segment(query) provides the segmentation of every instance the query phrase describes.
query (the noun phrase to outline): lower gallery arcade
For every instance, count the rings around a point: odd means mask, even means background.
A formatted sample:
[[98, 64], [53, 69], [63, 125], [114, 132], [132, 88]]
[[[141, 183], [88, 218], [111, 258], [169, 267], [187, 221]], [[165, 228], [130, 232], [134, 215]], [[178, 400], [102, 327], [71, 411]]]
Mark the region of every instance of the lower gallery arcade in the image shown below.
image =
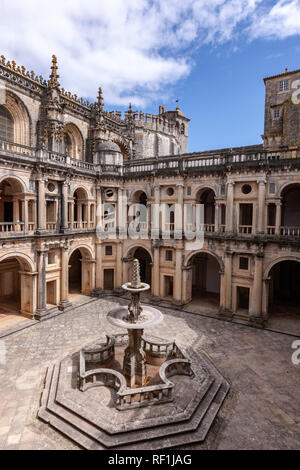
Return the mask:
[[164, 299], [172, 304], [198, 306], [205, 312], [206, 310], [244, 317], [249, 319], [265, 320], [271, 315], [288, 311], [298, 315], [300, 311], [300, 257], [290, 256], [271, 258], [272, 253], [239, 253], [229, 248], [222, 257], [221, 250], [212, 250], [207, 247], [196, 252], [183, 250], [182, 245], [159, 245], [135, 244], [131, 241], [129, 246], [123, 245], [118, 241], [101, 243], [94, 246], [91, 241], [83, 245], [69, 246], [67, 238], [62, 245], [52, 247], [46, 244], [34, 254], [29, 248], [24, 252], [11, 252], [0, 258], [0, 313], [17, 312], [26, 317], [41, 319], [53, 309], [63, 309], [75, 302], [78, 295], [88, 295], [92, 293], [105, 293], [118, 292], [120, 286], [129, 280], [131, 275], [131, 260], [135, 257], [140, 261], [142, 282], [151, 284], [150, 300], [157, 301]]

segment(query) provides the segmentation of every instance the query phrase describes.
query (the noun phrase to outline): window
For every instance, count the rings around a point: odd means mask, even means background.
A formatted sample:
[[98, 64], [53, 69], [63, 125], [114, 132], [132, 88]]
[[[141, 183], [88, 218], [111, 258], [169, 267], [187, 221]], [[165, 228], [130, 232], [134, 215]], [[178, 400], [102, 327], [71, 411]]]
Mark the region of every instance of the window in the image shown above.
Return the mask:
[[270, 194], [275, 194], [275, 183], [270, 183], [269, 190]]
[[189, 187], [191, 186], [187, 187], [187, 195], [190, 196], [191, 194], [191, 187]]
[[1, 138], [7, 141], [13, 141], [14, 139], [13, 119], [10, 113], [9, 112], [4, 106], [0, 106], [0, 138]]
[[55, 264], [55, 251], [51, 250], [53, 251], [49, 251], [48, 254], [48, 265], [52, 265]]
[[174, 194], [174, 189], [170, 187], [170, 188], [167, 189], [167, 195], [169, 196], [173, 196]]
[[173, 259], [173, 251], [171, 250], [166, 250], [166, 261], [172, 261]]
[[243, 194], [247, 195], [248, 194], [252, 191], [252, 189], [251, 185], [247, 184], [246, 184], [242, 186], [242, 190]]
[[249, 261], [248, 257], [240, 257], [239, 260], [239, 269], [244, 270], [248, 270], [249, 266]]
[[105, 248], [105, 255], [107, 256], [111, 256], [113, 253], [112, 247], [111, 245], [107, 245]]
[[279, 89], [280, 93], [282, 91], [287, 91], [288, 89], [288, 80], [283, 80], [279, 82]]
[[185, 126], [182, 122], [180, 129], [181, 136], [182, 135], [186, 134], [185, 133]]
[[275, 109], [274, 112], [274, 118], [276, 119], [280, 118], [280, 110], [279, 109]]
[[226, 192], [226, 186], [225, 185], [221, 185], [221, 195], [224, 196]]

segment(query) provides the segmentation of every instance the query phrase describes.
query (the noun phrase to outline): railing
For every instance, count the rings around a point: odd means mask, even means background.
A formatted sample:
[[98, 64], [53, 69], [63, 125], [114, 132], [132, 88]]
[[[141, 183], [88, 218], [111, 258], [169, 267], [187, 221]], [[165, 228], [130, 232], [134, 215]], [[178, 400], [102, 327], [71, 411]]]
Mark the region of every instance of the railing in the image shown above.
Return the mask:
[[206, 232], [207, 233], [211, 233], [215, 232], [215, 225], [213, 224], [203, 224], [199, 226], [199, 230], [202, 231]]
[[219, 224], [219, 232], [221, 233], [225, 233], [226, 229], [226, 225], [221, 224], [220, 226]]
[[270, 235], [275, 235], [276, 231], [276, 227], [274, 226], [267, 226], [267, 234]]
[[46, 225], [46, 229], [50, 231], [55, 231], [56, 229], [56, 222], [47, 222]]
[[283, 226], [284, 227], [280, 227], [280, 234], [283, 236], [300, 236], [300, 227], [298, 226], [293, 226], [289, 227]]
[[239, 225], [239, 233], [247, 234], [251, 234], [252, 232], [252, 225]]
[[20, 154], [31, 157], [35, 157], [35, 153], [36, 153], [34, 148], [19, 144], [7, 141], [0, 139], [0, 151], [8, 152], [11, 153]]
[[0, 225], [0, 231], [1, 233], [6, 232], [4, 233], [13, 232], [17, 232], [24, 231], [24, 223], [22, 222], [1, 222]]
[[75, 159], [71, 158], [70, 160], [71, 162], [71, 166], [76, 167], [82, 169], [93, 171], [95, 170], [94, 165], [94, 164], [80, 160]]

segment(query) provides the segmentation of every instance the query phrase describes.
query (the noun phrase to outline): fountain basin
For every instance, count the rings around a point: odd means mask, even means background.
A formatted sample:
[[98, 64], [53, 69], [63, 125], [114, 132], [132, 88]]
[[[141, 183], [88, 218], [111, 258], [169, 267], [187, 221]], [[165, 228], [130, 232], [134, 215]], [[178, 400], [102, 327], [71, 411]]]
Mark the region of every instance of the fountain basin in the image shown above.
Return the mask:
[[126, 291], [128, 291], [132, 293], [139, 293], [144, 292], [150, 289], [150, 285], [145, 283], [141, 283], [141, 284], [138, 288], [134, 287], [133, 287], [131, 282], [129, 282], [125, 284], [121, 287]]
[[158, 310], [152, 307], [142, 305], [143, 310], [140, 319], [134, 323], [129, 322], [128, 308], [124, 306], [121, 306], [111, 310], [107, 316], [108, 321], [115, 326], [129, 330], [134, 329], [145, 329], [151, 326], [155, 325], [159, 323], [163, 320], [163, 314]]

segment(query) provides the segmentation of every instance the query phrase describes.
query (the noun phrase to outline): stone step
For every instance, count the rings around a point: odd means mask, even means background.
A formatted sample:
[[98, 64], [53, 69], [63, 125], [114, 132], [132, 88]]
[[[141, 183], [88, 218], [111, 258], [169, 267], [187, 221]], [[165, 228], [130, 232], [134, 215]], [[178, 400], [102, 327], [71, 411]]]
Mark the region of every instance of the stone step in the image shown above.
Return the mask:
[[[218, 398], [214, 407], [214, 401], [219, 395], [219, 390], [222, 389], [222, 379], [216, 380], [210, 388], [196, 410], [191, 420], [185, 423], [178, 425], [171, 424], [162, 426], [145, 431], [129, 432], [112, 436], [109, 436], [106, 432], [69, 410], [55, 402], [55, 396], [58, 379], [59, 367], [49, 367], [45, 383], [45, 389], [42, 396], [42, 408], [39, 413], [39, 417], [50, 424], [61, 432], [67, 435], [72, 439], [85, 448], [103, 449], [104, 447], [101, 442], [108, 448], [113, 447], [117, 447], [121, 449], [132, 449], [132, 447], [141, 449], [148, 448], [156, 449], [173, 446], [182, 445], [191, 442], [191, 433], [196, 432], [197, 436], [193, 442], [199, 441], [203, 435], [206, 435], [219, 408]], [[204, 431], [200, 425], [201, 433], [197, 431], [202, 420], [207, 422]], [[162, 439], [162, 436], [168, 436], [168, 438]], [[209, 419], [205, 416], [209, 413]], [[210, 408], [217, 411], [210, 411]], [[72, 427], [72, 433], [69, 432]]]

